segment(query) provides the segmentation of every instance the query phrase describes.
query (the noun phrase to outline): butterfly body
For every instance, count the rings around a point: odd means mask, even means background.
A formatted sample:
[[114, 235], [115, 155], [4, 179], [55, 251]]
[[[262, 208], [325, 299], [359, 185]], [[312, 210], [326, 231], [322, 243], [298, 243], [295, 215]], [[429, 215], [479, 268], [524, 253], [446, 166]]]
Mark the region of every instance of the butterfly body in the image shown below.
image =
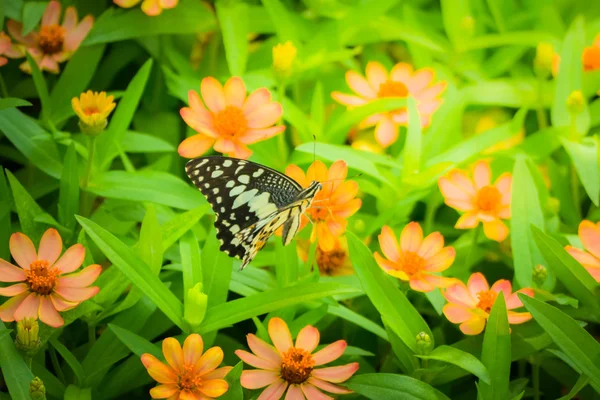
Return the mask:
[[246, 160], [217, 156], [208, 156], [190, 160], [186, 165], [186, 172], [192, 181], [205, 196], [213, 209], [216, 217], [215, 224], [217, 236], [221, 243], [220, 249], [231, 256], [242, 259], [242, 270], [252, 260], [274, 232], [283, 225], [283, 242], [287, 245], [298, 231], [302, 214], [309, 208], [316, 194], [321, 188], [320, 182], [312, 182], [307, 188], [303, 188], [294, 180], [275, 170]]

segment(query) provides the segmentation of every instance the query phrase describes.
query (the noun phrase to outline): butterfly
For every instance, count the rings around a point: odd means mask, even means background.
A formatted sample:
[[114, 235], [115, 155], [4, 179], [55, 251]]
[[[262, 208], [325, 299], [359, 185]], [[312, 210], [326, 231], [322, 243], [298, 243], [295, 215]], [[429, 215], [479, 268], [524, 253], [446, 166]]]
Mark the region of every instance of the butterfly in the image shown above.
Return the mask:
[[241, 269], [245, 268], [265, 245], [267, 241], [279, 227], [283, 226], [282, 240], [284, 245], [289, 244], [299, 229], [302, 215], [311, 205], [317, 193], [322, 187], [320, 182], [314, 181], [304, 189], [293, 179], [273, 169], [247, 160], [218, 156], [207, 156], [190, 160], [185, 167], [187, 174], [194, 184], [208, 200], [216, 216], [215, 223], [218, 238], [221, 244], [220, 249], [227, 254], [242, 260]]

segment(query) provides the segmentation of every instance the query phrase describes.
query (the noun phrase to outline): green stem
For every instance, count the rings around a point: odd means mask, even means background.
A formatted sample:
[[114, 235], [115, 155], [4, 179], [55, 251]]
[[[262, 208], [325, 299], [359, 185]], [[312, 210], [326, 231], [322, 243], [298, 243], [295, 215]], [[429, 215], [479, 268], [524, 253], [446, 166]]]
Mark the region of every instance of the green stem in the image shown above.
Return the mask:
[[52, 345], [49, 345], [48, 348], [52, 364], [55, 371], [56, 376], [65, 384], [66, 384], [66, 379], [61, 367], [59, 361], [57, 357], [56, 351]]
[[32, 371], [32, 357], [30, 356], [25, 356], [24, 359], [30, 371], [31, 369]]
[[572, 194], [575, 207], [579, 210], [580, 204], [580, 199], [579, 182], [577, 172], [574, 165], [571, 162], [570, 168], [571, 180], [570, 178], [571, 188]]
[[539, 370], [540, 368], [539, 363], [537, 358], [534, 358], [534, 361], [532, 365], [532, 376], [533, 384], [534, 396], [534, 400], [539, 400], [540, 398], [540, 385]]
[[5, 98], [9, 97], [8, 92], [3, 76], [0, 73], [0, 93], [3, 98]]
[[546, 113], [543, 104], [543, 89], [544, 79], [540, 77], [538, 79], [538, 106], [536, 111], [537, 115], [538, 125], [540, 130], [547, 128], [548, 124]]
[[94, 154], [95, 156], [95, 146], [96, 136], [89, 136], [88, 147], [88, 157], [86, 165], [84, 180], [82, 185], [84, 189], [88, 186], [91, 176]]
[[[285, 136], [284, 134], [281, 134], [277, 135], [277, 140], [279, 151], [282, 155], [286, 155]], [[278, 98], [280, 103], [282, 103], [285, 96], [286, 90], [287, 85], [285, 80], [282, 80], [278, 88]], [[282, 125], [284, 120], [280, 120], [278, 124], [278, 125]], [[286, 160], [288, 156], [285, 156], [284, 160]]]
[[470, 247], [465, 261], [465, 265], [468, 269], [470, 267], [471, 261], [472, 258], [476, 247], [481, 229], [481, 224], [478, 224], [474, 231], [473, 236], [471, 247]]
[[436, 200], [429, 200], [427, 203], [424, 220], [424, 230], [426, 234], [430, 234], [432, 230], [435, 217], [435, 214], [439, 204]]
[[578, 140], [579, 138], [579, 134], [577, 128], [577, 119], [575, 114], [571, 113], [570, 116], [569, 138], [571, 140]]
[[88, 341], [90, 345], [91, 346], [93, 346], [95, 344], [96, 340], [96, 327], [95, 323], [88, 322]]

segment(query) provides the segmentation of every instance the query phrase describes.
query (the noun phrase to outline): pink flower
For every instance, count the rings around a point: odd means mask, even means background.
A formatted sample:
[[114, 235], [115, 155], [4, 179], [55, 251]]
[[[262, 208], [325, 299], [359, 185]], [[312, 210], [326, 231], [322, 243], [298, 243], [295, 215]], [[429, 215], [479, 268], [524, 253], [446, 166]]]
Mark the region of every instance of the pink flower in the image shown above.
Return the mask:
[[17, 58], [22, 55], [17, 51], [13, 48], [10, 37], [3, 32], [0, 32], [0, 66], [4, 66], [8, 62], [7, 58], [2, 56], [4, 55], [11, 58]]
[[439, 179], [438, 184], [446, 204], [456, 210], [465, 212], [457, 221], [455, 228], [460, 229], [469, 229], [477, 227], [479, 221], [483, 223], [484, 233], [488, 238], [499, 242], [504, 240], [510, 231], [501, 220], [510, 218], [511, 213], [510, 208], [512, 177], [511, 173], [504, 173], [491, 185], [491, 170], [488, 161], [478, 161], [474, 166], [472, 180], [464, 171], [456, 169], [449, 172], [449, 174]]
[[72, 245], [59, 259], [62, 249], [62, 240], [58, 232], [51, 227], [44, 234], [40, 242], [39, 249], [37, 253], [31, 239], [22, 233], [15, 233], [11, 236], [9, 244], [11, 253], [18, 267], [0, 258], [0, 282], [21, 282], [10, 286], [0, 289], [0, 296], [12, 297], [0, 307], [0, 319], [6, 322], [17, 321], [28, 317], [40, 320], [50, 326], [57, 327], [61, 326], [65, 323], [59, 313], [74, 308], [80, 303], [94, 296], [99, 291], [99, 287], [89, 287], [97, 278], [102, 270], [100, 265], [95, 264], [87, 267], [76, 273], [72, 273], [80, 267], [84, 260], [85, 248], [79, 244]]
[[433, 232], [423, 239], [423, 230], [417, 222], [411, 222], [402, 229], [399, 243], [394, 233], [387, 225], [383, 227], [379, 239], [381, 249], [385, 257], [381, 256], [377, 251], [373, 254], [379, 265], [387, 274], [409, 282], [412, 289], [417, 291], [428, 292], [438, 287], [446, 287], [456, 280], [436, 275], [436, 273], [444, 271], [452, 265], [456, 253], [453, 247], [444, 247], [444, 237], [438, 232]]
[[516, 293], [523, 293], [533, 298], [534, 294], [532, 289], [521, 289], [513, 293], [510, 281], [504, 280], [497, 280], [490, 289], [487, 281], [482, 273], [473, 273], [470, 278], [467, 285], [459, 281], [445, 290], [443, 294], [448, 302], [443, 309], [443, 313], [450, 322], [457, 324], [462, 332], [468, 335], [475, 335], [482, 332], [492, 307], [498, 295], [502, 290], [508, 312], [508, 320], [510, 324], [520, 324], [532, 319], [531, 313], [526, 312], [516, 312], [511, 310], [524, 306]]
[[579, 226], [578, 233], [581, 241], [586, 251], [574, 247], [569, 245], [565, 247], [566, 251], [573, 257], [589, 272], [596, 281], [600, 282], [600, 223], [594, 223], [585, 219]]
[[[78, 18], [76, 8], [71, 6], [66, 9], [62, 25], [58, 25], [61, 12], [61, 5], [57, 0], [51, 0], [48, 5], [42, 17], [40, 32], [31, 32], [25, 36], [21, 36], [22, 24], [13, 20], [8, 20], [7, 27], [12, 37], [20, 43], [17, 47], [23, 56], [28, 52], [36, 62], [41, 70], [46, 70], [53, 73], [59, 73], [59, 64], [69, 59], [78, 48], [93, 26], [93, 17], [89, 15], [82, 19], [78, 25]], [[21, 65], [21, 70], [31, 74], [31, 66], [26, 62]]]
[[336, 394], [346, 394], [352, 392], [336, 384], [346, 381], [357, 371], [359, 366], [356, 362], [344, 365], [322, 368], [314, 368], [338, 359], [343, 354], [347, 346], [344, 340], [337, 341], [313, 353], [319, 343], [320, 335], [319, 330], [309, 325], [304, 327], [299, 333], [294, 344], [291, 334], [287, 325], [282, 319], [276, 317], [269, 320], [268, 331], [273, 345], [268, 344], [252, 334], [247, 335], [248, 345], [254, 354], [240, 349], [235, 352], [244, 362], [259, 369], [242, 371], [241, 383], [244, 388], [253, 389], [267, 388], [259, 395], [258, 400], [279, 400], [287, 390], [286, 399], [301, 400], [319, 400], [332, 398], [322, 393], [319, 389]]
[[189, 107], [184, 107], [179, 111], [185, 123], [199, 133], [186, 139], [179, 145], [178, 152], [182, 157], [195, 158], [205, 153], [212, 147], [217, 151], [238, 158], [247, 158], [253, 153], [246, 145], [270, 138], [284, 131], [286, 126], [273, 126], [281, 117], [283, 111], [279, 103], [271, 101], [271, 94], [265, 87], [256, 90], [246, 97], [246, 90], [244, 82], [238, 77], [232, 77], [222, 86], [214, 77], [205, 77], [201, 83], [201, 92], [204, 105], [198, 93], [192, 90], [188, 92]]
[[[350, 108], [363, 105], [380, 98], [395, 97], [406, 97], [411, 96], [416, 99], [422, 127], [429, 126], [432, 116], [443, 102], [439, 97], [444, 91], [447, 83], [443, 81], [433, 84], [435, 72], [430, 67], [414, 71], [412, 65], [405, 63], [399, 63], [394, 66], [389, 73], [381, 63], [372, 61], [366, 65], [366, 78], [354, 71], [347, 71], [346, 76], [347, 84], [357, 96], [345, 94], [337, 91], [332, 93], [333, 99]], [[360, 129], [375, 126], [375, 137], [379, 144], [385, 147], [389, 146], [397, 140], [399, 126], [408, 126], [408, 112], [406, 108], [401, 108], [390, 112], [375, 114], [362, 121], [359, 126]]]
[[[141, 8], [144, 13], [149, 16], [156, 16], [162, 13], [163, 9], [171, 9], [176, 7], [178, 3], [178, 0], [143, 0], [142, 4]], [[141, 0], [113, 0], [115, 4], [121, 7], [125, 8], [129, 8], [134, 6], [138, 4]]]

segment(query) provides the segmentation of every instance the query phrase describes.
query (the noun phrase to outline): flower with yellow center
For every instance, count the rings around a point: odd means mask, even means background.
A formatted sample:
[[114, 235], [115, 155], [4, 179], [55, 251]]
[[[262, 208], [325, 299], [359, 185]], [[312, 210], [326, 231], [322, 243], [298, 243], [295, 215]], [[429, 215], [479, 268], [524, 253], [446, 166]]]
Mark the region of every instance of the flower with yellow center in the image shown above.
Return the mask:
[[488, 238], [499, 242], [504, 240], [509, 232], [508, 228], [501, 220], [510, 218], [511, 213], [510, 209], [512, 177], [511, 173], [503, 173], [492, 185], [491, 180], [491, 169], [488, 161], [478, 161], [473, 168], [473, 180], [463, 170], [454, 169], [447, 175], [439, 179], [438, 184], [441, 192], [447, 205], [465, 213], [457, 221], [455, 228], [460, 229], [469, 229], [474, 228], [481, 222], [483, 223], [484, 233]]
[[11, 236], [9, 244], [11, 253], [18, 267], [0, 258], [0, 282], [21, 282], [10, 286], [0, 289], [0, 296], [12, 297], [0, 307], [0, 319], [6, 322], [19, 321], [25, 318], [38, 318], [49, 326], [58, 327], [65, 324], [59, 312], [74, 308], [80, 303], [94, 296], [99, 291], [99, 287], [89, 287], [97, 278], [102, 270], [100, 265], [95, 264], [87, 267], [76, 273], [70, 274], [80, 267], [84, 260], [85, 248], [79, 244], [72, 245], [59, 259], [62, 249], [62, 240], [58, 232], [51, 227], [43, 234], [37, 254], [31, 239], [22, 233], [15, 233]]
[[347, 346], [346, 341], [339, 340], [313, 353], [319, 344], [320, 336], [318, 329], [309, 325], [304, 327], [299, 333], [294, 344], [287, 324], [279, 317], [269, 319], [268, 330], [273, 345], [268, 344], [252, 334], [247, 335], [248, 345], [252, 353], [242, 350], [236, 350], [236, 355], [246, 363], [258, 369], [252, 370], [246, 370], [242, 372], [241, 381], [242, 386], [247, 389], [258, 389], [266, 387], [257, 399], [264, 400], [278, 400], [287, 392], [285, 399], [331, 399], [318, 389], [335, 394], [346, 394], [352, 391], [336, 384], [346, 381], [357, 371], [359, 366], [356, 362], [344, 365], [322, 368], [316, 368], [335, 360], [342, 356]]
[[[59, 73], [59, 63], [69, 60], [92, 28], [94, 19], [91, 15], [86, 16], [78, 24], [78, 16], [75, 7], [67, 7], [62, 25], [58, 25], [61, 12], [60, 1], [52, 0], [48, 4], [42, 18], [40, 30], [32, 32], [23, 37], [22, 33], [22, 24], [10, 19], [7, 24], [8, 31], [19, 44], [15, 46], [22, 56], [29, 53], [41, 70], [46, 70], [53, 73]], [[31, 74], [31, 67], [27, 61], [21, 65], [21, 70]]]
[[228, 383], [223, 379], [233, 367], [226, 367], [216, 368], [222, 363], [224, 355], [222, 349], [216, 346], [209, 349], [203, 353], [204, 346], [202, 338], [199, 334], [191, 334], [185, 339], [183, 348], [175, 338], [166, 338], [162, 344], [162, 351], [167, 363], [163, 363], [153, 355], [146, 353], [141, 356], [141, 360], [151, 377], [160, 384], [150, 390], [150, 394], [153, 399], [193, 400], [197, 399], [210, 400], [222, 396], [228, 389]]
[[[324, 251], [319, 247], [317, 245], [315, 261], [321, 275], [330, 276], [339, 276], [350, 275], [354, 273], [352, 262], [348, 250], [347, 240], [345, 236], [340, 237], [335, 239], [335, 244], [333, 249], [329, 251]], [[310, 241], [306, 240], [298, 240], [297, 252], [300, 258], [305, 262], [308, 258], [308, 254], [310, 247]]]
[[[331, 95], [333, 99], [350, 108], [360, 106], [377, 99], [392, 97], [406, 98], [410, 95], [416, 100], [422, 127], [428, 127], [432, 116], [443, 101], [438, 97], [444, 92], [447, 82], [441, 81], [434, 84], [434, 73], [432, 69], [426, 68], [414, 71], [412, 65], [405, 63], [399, 63], [394, 66], [389, 73], [381, 63], [372, 61], [366, 65], [366, 78], [354, 71], [347, 71], [345, 80], [350, 88], [357, 95], [350, 95], [335, 91]], [[375, 126], [375, 138], [381, 146], [388, 147], [397, 140], [400, 126], [408, 126], [408, 109], [404, 107], [397, 110], [373, 115], [362, 121], [359, 125], [361, 129]]]
[[189, 107], [185, 107], [180, 110], [180, 114], [186, 124], [199, 133], [184, 140], [178, 147], [178, 152], [182, 157], [195, 158], [205, 153], [212, 147], [217, 151], [233, 157], [246, 159], [253, 153], [246, 145], [270, 138], [284, 131], [286, 126], [273, 126], [281, 117], [283, 110], [279, 103], [271, 101], [271, 93], [265, 88], [257, 89], [247, 96], [244, 82], [238, 77], [232, 77], [223, 86], [214, 77], [205, 77], [201, 83], [201, 92], [204, 104], [197, 92], [192, 90], [188, 92]]
[[499, 280], [490, 287], [484, 275], [480, 273], [473, 273], [469, 279], [467, 285], [459, 281], [445, 290], [443, 294], [448, 302], [443, 309], [443, 313], [450, 322], [460, 324], [459, 329], [467, 335], [475, 335], [482, 332], [492, 307], [498, 295], [502, 290], [508, 312], [508, 320], [510, 324], [520, 324], [532, 319], [531, 313], [526, 312], [517, 312], [511, 310], [524, 306], [516, 293], [522, 293], [531, 297], [535, 296], [533, 290], [528, 288], [519, 290], [513, 293], [510, 281], [506, 280]]
[[320, 249], [327, 252], [335, 248], [335, 238], [339, 237], [346, 231], [347, 219], [358, 211], [362, 204], [360, 199], [355, 198], [358, 192], [358, 185], [355, 181], [345, 180], [348, 170], [347, 164], [341, 160], [334, 162], [329, 169], [321, 161], [317, 160], [308, 168], [306, 175], [297, 165], [289, 165], [286, 170], [286, 174], [297, 182], [304, 188], [308, 187], [312, 181], [321, 182], [323, 187], [316, 195], [311, 205], [305, 212], [302, 218], [300, 230], [311, 220], [313, 224], [313, 230], [311, 236], [311, 243], [317, 239]]
[[600, 282], [600, 223], [595, 223], [589, 220], [585, 220], [580, 223], [578, 230], [578, 234], [585, 250], [580, 249], [569, 245], [565, 247], [568, 253], [580, 263], [592, 276], [597, 282]]
[[418, 222], [411, 222], [405, 226], [401, 233], [399, 243], [394, 233], [388, 226], [384, 226], [379, 237], [380, 246], [384, 256], [375, 251], [374, 255], [375, 259], [381, 268], [388, 274], [408, 282], [413, 290], [425, 292], [433, 290], [437, 287], [445, 287], [453, 283], [454, 279], [443, 277], [435, 274], [445, 270], [451, 266], [455, 258], [455, 250], [451, 247], [444, 247], [444, 237], [438, 232], [433, 232], [423, 239], [423, 232]]
[[116, 105], [113, 96], [107, 96], [106, 92], [93, 92], [90, 90], [81, 94], [79, 98], [75, 97], [72, 100], [72, 107], [79, 118], [82, 132], [93, 135], [97, 135], [103, 131], [107, 124], [107, 117], [112, 112]]
[[144, 13], [149, 16], [156, 16], [161, 14], [164, 9], [171, 9], [176, 7], [179, 0], [113, 0], [114, 3], [119, 6], [125, 8], [129, 8], [133, 7], [138, 4], [142, 1], [142, 5], [141, 8]]
[[282, 78], [286, 78], [290, 76], [292, 72], [294, 62], [296, 58], [297, 54], [297, 49], [291, 41], [288, 41], [283, 44], [280, 43], [273, 47], [272, 51], [273, 63], [273, 68], [276, 74], [277, 75]]

